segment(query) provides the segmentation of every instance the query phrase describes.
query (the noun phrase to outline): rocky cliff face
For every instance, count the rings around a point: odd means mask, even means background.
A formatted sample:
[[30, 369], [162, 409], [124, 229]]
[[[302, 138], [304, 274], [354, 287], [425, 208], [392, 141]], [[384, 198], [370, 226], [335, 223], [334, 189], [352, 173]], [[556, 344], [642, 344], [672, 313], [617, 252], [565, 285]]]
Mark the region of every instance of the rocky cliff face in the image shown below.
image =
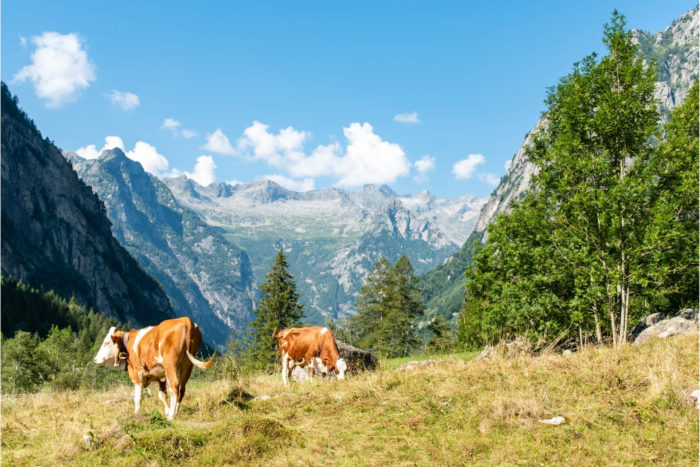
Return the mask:
[[79, 178], [57, 148], [47, 139], [43, 139], [33, 123], [20, 111], [3, 82], [2, 94], [2, 274], [25, 281], [33, 286], [54, 290], [61, 296], [68, 298], [73, 296], [82, 304], [136, 326], [152, 324], [174, 316], [168, 299], [159, 284], [147, 274], [112, 235], [103, 203]]
[[368, 185], [354, 192], [333, 188], [300, 193], [287, 190], [271, 181], [252, 182], [233, 186], [222, 184], [203, 187], [188, 179], [181, 177], [165, 180], [178, 202], [196, 212], [210, 225], [219, 227], [249, 254], [257, 283], [263, 281], [277, 250], [284, 247], [306, 311], [306, 321], [322, 324], [326, 318], [352, 314], [356, 294], [375, 262], [383, 256], [394, 262], [403, 254], [407, 255], [418, 272], [423, 272], [440, 264], [459, 248], [476, 221], [483, 199], [470, 195], [451, 200], [438, 199], [426, 191], [413, 197], [401, 197], [385, 186]]
[[170, 300], [177, 316], [190, 316], [202, 329], [205, 341], [215, 346], [224, 346], [232, 328], [244, 330], [250, 318], [256, 290], [249, 260], [247, 254], [225, 239], [219, 229], [208, 226], [192, 211], [183, 207], [175, 200], [167, 186], [157, 178], [145, 172], [140, 164], [129, 159], [120, 149], [116, 148], [102, 153], [98, 159], [85, 160], [72, 153], [65, 154], [82, 180], [93, 188], [106, 205], [114, 235], [140, 263], [148, 273], [154, 275], [162, 285]]

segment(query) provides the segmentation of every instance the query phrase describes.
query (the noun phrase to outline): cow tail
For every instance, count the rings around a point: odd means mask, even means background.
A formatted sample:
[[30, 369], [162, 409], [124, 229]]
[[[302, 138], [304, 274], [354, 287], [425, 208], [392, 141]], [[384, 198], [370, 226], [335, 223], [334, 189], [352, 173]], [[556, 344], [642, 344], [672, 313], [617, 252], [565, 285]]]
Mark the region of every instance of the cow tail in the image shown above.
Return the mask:
[[191, 362], [200, 369], [205, 370], [209, 369], [213, 364], [213, 358], [206, 362], [203, 362], [195, 358], [188, 350], [186, 353]]
[[[189, 341], [190, 349], [195, 351], [196, 353], [202, 340], [201, 333], [197, 325], [195, 323], [191, 329], [191, 333]], [[189, 359], [194, 365], [203, 370], [209, 369], [213, 364], [213, 358], [206, 362], [201, 361], [195, 358], [190, 351], [191, 350], [186, 350], [186, 354]], [[193, 341], [196, 339], [196, 343]]]
[[279, 328], [275, 327], [272, 334], [272, 338], [275, 338], [276, 340], [277, 336], [276, 337], [277, 329]]

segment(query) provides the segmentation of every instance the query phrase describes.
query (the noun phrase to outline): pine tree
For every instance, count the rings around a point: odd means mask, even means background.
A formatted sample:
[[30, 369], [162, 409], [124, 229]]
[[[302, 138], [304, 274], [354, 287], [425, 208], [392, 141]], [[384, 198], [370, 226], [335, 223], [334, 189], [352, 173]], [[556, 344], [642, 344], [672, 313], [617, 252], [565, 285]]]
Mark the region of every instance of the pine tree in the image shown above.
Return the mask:
[[357, 313], [349, 320], [350, 334], [358, 346], [371, 349], [383, 356], [399, 356], [408, 355], [420, 345], [415, 328], [415, 320], [423, 314], [423, 305], [413, 268], [408, 258], [404, 255], [392, 266], [386, 258], [382, 257], [375, 265], [367, 277], [356, 302]]
[[275, 362], [278, 357], [277, 341], [272, 337], [275, 330], [279, 331], [286, 328], [299, 326], [304, 313], [303, 306], [298, 303], [299, 295], [296, 291], [294, 276], [289, 273], [289, 267], [284, 252], [280, 249], [271, 267], [271, 271], [266, 276], [266, 281], [259, 287], [263, 293], [263, 297], [254, 311], [256, 317], [250, 324], [250, 329], [245, 340], [246, 346], [242, 356], [244, 365], [256, 369], [267, 369]]

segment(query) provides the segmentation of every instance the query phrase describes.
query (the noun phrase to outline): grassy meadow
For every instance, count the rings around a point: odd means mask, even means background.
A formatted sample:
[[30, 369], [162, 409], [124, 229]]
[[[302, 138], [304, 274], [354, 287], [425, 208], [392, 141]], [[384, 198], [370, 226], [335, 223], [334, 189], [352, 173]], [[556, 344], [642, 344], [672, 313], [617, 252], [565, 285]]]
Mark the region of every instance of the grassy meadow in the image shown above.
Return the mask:
[[[153, 395], [144, 399], [141, 413], [135, 416], [128, 385], [101, 392], [78, 391], [2, 397], [2, 465], [118, 465], [122, 466], [161, 465], [535, 465], [698, 465], [698, 412], [687, 395], [698, 386], [698, 335], [651, 341], [640, 346], [627, 345], [621, 348], [592, 347], [575, 354], [474, 361], [474, 353], [445, 356], [432, 365], [409, 372], [395, 372], [400, 361], [384, 361], [382, 370], [339, 381], [316, 381], [283, 387], [280, 375], [264, 375], [211, 382], [195, 381], [189, 384], [179, 415], [173, 422], [166, 421], [153, 384]], [[564, 425], [550, 426], [537, 421], [560, 415], [567, 419]], [[266, 400], [251, 400], [260, 395], [276, 396]]]

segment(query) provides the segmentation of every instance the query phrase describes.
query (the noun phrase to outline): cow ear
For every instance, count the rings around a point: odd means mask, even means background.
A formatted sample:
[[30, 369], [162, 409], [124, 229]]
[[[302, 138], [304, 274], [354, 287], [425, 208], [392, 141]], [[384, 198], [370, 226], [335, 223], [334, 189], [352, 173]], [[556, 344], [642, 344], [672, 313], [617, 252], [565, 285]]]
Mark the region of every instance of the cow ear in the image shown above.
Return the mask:
[[117, 344], [122, 340], [124, 333], [123, 331], [116, 331], [112, 334], [111, 338], [114, 343]]

